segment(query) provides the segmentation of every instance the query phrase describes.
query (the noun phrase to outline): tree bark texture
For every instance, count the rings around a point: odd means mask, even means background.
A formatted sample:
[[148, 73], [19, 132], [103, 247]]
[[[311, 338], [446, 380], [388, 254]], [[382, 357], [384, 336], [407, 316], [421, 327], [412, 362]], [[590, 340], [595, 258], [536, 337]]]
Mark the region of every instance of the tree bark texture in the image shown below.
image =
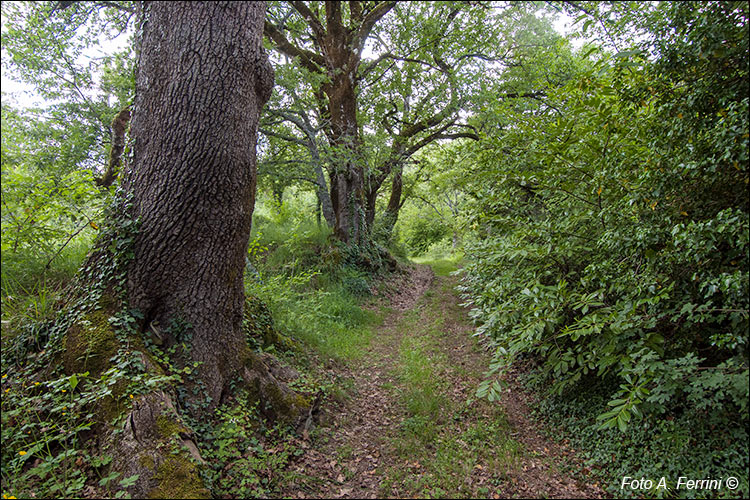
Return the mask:
[[334, 228], [336, 224], [336, 218], [326, 180], [319, 153], [315, 145], [311, 149], [316, 178], [316, 193], [318, 201], [318, 207], [322, 214], [328, 226]]
[[336, 159], [330, 171], [331, 185], [331, 199], [334, 213], [336, 218], [335, 235], [344, 242], [355, 244], [361, 243], [367, 231], [363, 216], [365, 212], [363, 155], [361, 149], [362, 145], [357, 124], [357, 100], [355, 88], [355, 80], [360, 58], [353, 45], [350, 32], [341, 25], [340, 13], [332, 6], [329, 11], [329, 23], [328, 32], [323, 40], [323, 53], [327, 55], [329, 69], [343, 69], [343, 71], [330, 71], [331, 82], [323, 85], [323, 91], [327, 98], [327, 109], [330, 119], [329, 140], [333, 148]]
[[190, 338], [191, 352], [185, 362], [199, 361], [199, 375], [213, 407], [218, 404], [230, 378], [240, 373], [245, 341], [241, 328], [244, 295], [243, 274], [254, 204], [256, 175], [256, 144], [259, 115], [273, 88], [273, 70], [261, 46], [265, 7], [265, 2], [144, 2], [136, 82], [136, 97], [130, 133], [134, 141], [133, 165], [123, 187], [132, 194], [133, 215], [141, 220], [134, 247], [135, 256], [128, 272], [128, 298], [131, 306], [144, 313], [144, 328], [157, 324], [166, 333], [165, 346], [179, 342], [176, 332], [168, 329], [174, 320], [183, 323], [182, 339]]
[[387, 239], [390, 239], [394, 228], [398, 220], [400, 209], [402, 205], [402, 192], [403, 188], [402, 167], [399, 167], [393, 170], [393, 177], [389, 201], [384, 216], [384, 229]]

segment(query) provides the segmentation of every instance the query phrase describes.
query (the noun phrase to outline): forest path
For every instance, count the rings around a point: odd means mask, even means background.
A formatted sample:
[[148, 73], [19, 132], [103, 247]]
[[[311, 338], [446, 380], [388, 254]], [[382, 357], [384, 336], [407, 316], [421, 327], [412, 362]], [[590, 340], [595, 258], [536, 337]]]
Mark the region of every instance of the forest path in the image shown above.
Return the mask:
[[382, 324], [360, 358], [341, 368], [339, 376], [351, 381], [351, 398], [324, 410], [329, 422], [315, 430], [310, 447], [291, 465], [293, 479], [285, 485], [282, 495], [288, 498], [477, 498], [542, 498], [601, 497], [601, 489], [575, 481], [565, 471], [574, 461], [573, 451], [543, 439], [527, 417], [528, 411], [522, 392], [509, 389], [501, 404], [474, 399], [474, 393], [488, 364], [488, 355], [471, 335], [472, 327], [455, 291], [456, 277], [436, 276], [428, 266], [418, 266], [389, 285], [397, 291], [384, 299], [390, 307]]

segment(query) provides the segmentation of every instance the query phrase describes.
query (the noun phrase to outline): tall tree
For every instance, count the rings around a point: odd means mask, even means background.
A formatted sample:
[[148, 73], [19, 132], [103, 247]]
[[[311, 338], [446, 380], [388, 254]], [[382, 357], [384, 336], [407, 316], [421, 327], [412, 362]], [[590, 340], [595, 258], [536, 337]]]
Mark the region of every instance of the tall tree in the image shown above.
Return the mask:
[[[274, 73], [260, 44], [265, 7], [264, 3], [224, 3], [157, 2], [145, 4], [136, 81], [135, 109], [131, 131], [135, 143], [132, 169], [123, 187], [133, 195], [132, 215], [142, 221], [134, 245], [134, 258], [128, 270], [128, 297], [130, 305], [144, 313], [144, 322], [167, 325], [176, 318], [188, 323], [192, 336], [192, 359], [201, 363], [201, 379], [212, 401], [217, 403], [230, 378], [241, 369], [240, 355], [244, 341], [241, 326], [244, 295], [243, 274], [255, 194], [255, 146], [259, 112], [271, 94]], [[167, 346], [176, 339], [166, 338]]]
[[272, 8], [264, 32], [279, 52], [295, 60], [298, 75], [297, 84], [315, 97], [331, 153], [326, 159], [331, 182], [331, 197], [336, 217], [336, 234], [346, 242], [351, 234], [361, 234], [355, 242], [371, 239], [378, 198], [385, 181], [393, 176], [391, 199], [384, 220], [387, 234], [397, 219], [401, 204], [402, 166], [419, 150], [437, 141], [464, 138], [478, 139], [477, 131], [466, 122], [469, 115], [461, 112], [471, 97], [504, 69], [516, 63], [525, 48], [516, 42], [517, 32], [529, 14], [513, 5], [494, 6], [461, 2], [381, 2], [316, 3], [312, 2], [285, 2]]
[[[243, 276], [256, 188], [256, 139], [260, 111], [272, 92], [273, 70], [262, 47], [262, 29], [266, 4], [259, 2], [144, 2], [137, 4], [139, 31], [131, 136], [134, 142], [132, 159], [127, 166], [110, 220], [80, 273], [77, 292], [89, 300], [78, 300], [51, 330], [47, 351], [60, 353], [61, 368], [69, 377], [85, 371], [97, 377], [117, 359], [136, 360], [138, 376], [179, 372], [183, 378], [170, 377], [171, 383], [142, 384], [130, 396], [123, 427], [113, 431], [105, 425], [100, 442], [114, 448], [112, 467], [126, 477], [135, 477], [130, 493], [137, 497], [187, 497], [208, 495], [187, 453], [201, 459], [183, 422], [202, 419], [244, 381], [252, 397], [263, 400], [272, 391], [272, 406], [284, 405], [285, 414], [293, 415], [297, 408], [288, 388], [272, 376], [263, 362], [249, 351], [242, 327], [244, 299]], [[84, 352], [76, 349], [90, 324], [101, 324], [99, 334], [115, 346], [108, 352], [91, 352], [91, 343], [82, 342]], [[162, 484], [174, 475], [181, 485], [178, 493], [166, 491]], [[94, 371], [89, 362], [92, 357], [103, 360]], [[165, 432], [165, 422], [181, 432]], [[170, 356], [154, 353], [154, 344]], [[174, 439], [188, 447], [176, 450]]]
[[331, 184], [331, 200], [336, 220], [334, 231], [337, 237], [343, 241], [353, 244], [362, 243], [368, 237], [365, 219], [365, 170], [361, 138], [357, 118], [357, 87], [360, 80], [358, 72], [365, 44], [373, 26], [395, 6], [396, 2], [390, 1], [371, 4], [355, 1], [349, 2], [346, 6], [340, 2], [325, 2], [322, 14], [317, 6], [295, 1], [290, 3], [291, 7], [301, 21], [306, 34], [290, 41], [285, 34], [289, 11], [275, 21], [265, 21], [264, 31], [280, 52], [298, 60], [305, 69], [318, 77], [322, 82], [316, 89], [316, 96], [321, 113], [331, 123], [326, 131], [327, 139], [339, 158], [329, 168]]

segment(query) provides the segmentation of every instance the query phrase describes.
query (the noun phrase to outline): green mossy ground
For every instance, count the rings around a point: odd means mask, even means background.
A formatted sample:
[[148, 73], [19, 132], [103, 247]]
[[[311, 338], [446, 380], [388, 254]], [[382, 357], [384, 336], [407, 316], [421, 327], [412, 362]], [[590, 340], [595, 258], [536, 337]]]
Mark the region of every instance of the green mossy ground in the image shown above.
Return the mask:
[[167, 438], [180, 433], [188, 433], [189, 429], [184, 425], [176, 421], [167, 414], [163, 414], [158, 417], [156, 422], [159, 432], [163, 437]]
[[201, 479], [195, 464], [185, 457], [186, 453], [171, 456], [159, 465], [154, 477], [158, 482], [158, 486], [149, 492], [148, 498], [157, 499], [204, 499], [211, 498], [211, 494]]
[[108, 367], [110, 358], [116, 353], [119, 347], [119, 342], [109, 321], [110, 314], [105, 309], [98, 309], [87, 313], [69, 328], [63, 340], [62, 364], [67, 375], [88, 371], [94, 377], [100, 376]]

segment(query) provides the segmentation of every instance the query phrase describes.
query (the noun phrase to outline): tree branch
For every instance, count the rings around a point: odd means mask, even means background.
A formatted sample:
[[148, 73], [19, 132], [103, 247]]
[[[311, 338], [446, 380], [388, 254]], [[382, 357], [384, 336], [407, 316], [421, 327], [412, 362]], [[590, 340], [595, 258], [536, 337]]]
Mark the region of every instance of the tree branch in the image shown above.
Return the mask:
[[273, 41], [277, 49], [281, 52], [293, 58], [298, 58], [304, 67], [314, 73], [325, 73], [325, 59], [320, 55], [310, 51], [298, 48], [287, 40], [285, 36], [272, 24], [266, 20], [264, 24], [264, 33], [269, 39]]
[[357, 23], [361, 23], [362, 19], [362, 6], [360, 1], [349, 1], [350, 14], [353, 21]]
[[376, 22], [386, 15], [389, 11], [393, 9], [397, 3], [396, 1], [387, 1], [380, 3], [365, 16], [354, 39], [353, 47], [357, 52], [358, 57], [360, 57], [363, 50], [365, 41]]
[[325, 0], [326, 23], [326, 27], [329, 34], [339, 33], [343, 30], [343, 26], [341, 16], [341, 6], [339, 1]]
[[325, 36], [325, 31], [320, 21], [314, 13], [301, 1], [292, 1], [291, 3], [295, 10], [305, 19], [312, 30], [320, 44]]
[[259, 127], [259, 131], [265, 135], [271, 137], [275, 137], [286, 141], [295, 143], [300, 145], [304, 147], [308, 146], [307, 142], [303, 140], [290, 135], [288, 135], [272, 131], [262, 127]]

